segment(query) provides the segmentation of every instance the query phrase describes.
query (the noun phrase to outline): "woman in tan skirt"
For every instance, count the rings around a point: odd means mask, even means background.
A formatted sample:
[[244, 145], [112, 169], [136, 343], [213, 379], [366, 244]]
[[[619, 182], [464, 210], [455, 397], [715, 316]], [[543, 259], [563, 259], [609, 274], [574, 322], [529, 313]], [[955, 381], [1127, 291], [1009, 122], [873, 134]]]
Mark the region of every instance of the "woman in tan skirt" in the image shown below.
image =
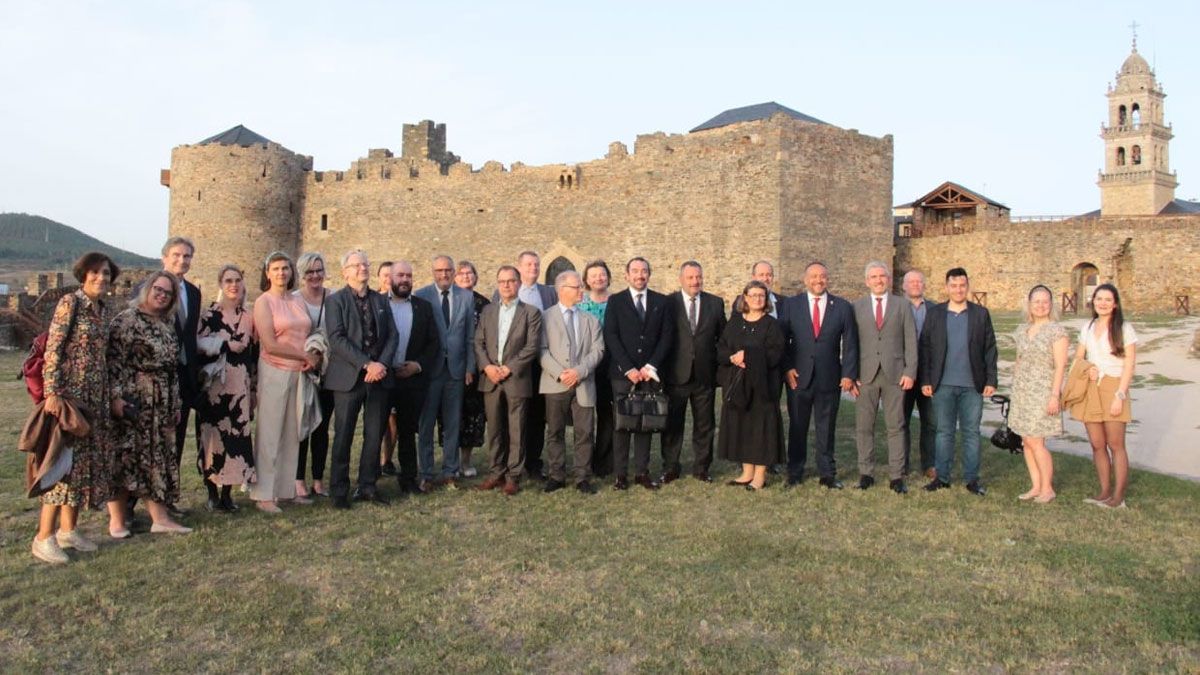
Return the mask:
[[1118, 291], [1113, 285], [1105, 283], [1097, 287], [1092, 296], [1092, 320], [1082, 329], [1075, 360], [1085, 359], [1093, 366], [1088, 370], [1089, 394], [1071, 409], [1072, 417], [1085, 423], [1092, 451], [1100, 488], [1097, 496], [1083, 501], [1105, 508], [1125, 508], [1125, 494], [1128, 482], [1128, 457], [1125, 444], [1126, 426], [1131, 419], [1129, 391], [1135, 365], [1137, 336], [1132, 326], [1124, 321]]

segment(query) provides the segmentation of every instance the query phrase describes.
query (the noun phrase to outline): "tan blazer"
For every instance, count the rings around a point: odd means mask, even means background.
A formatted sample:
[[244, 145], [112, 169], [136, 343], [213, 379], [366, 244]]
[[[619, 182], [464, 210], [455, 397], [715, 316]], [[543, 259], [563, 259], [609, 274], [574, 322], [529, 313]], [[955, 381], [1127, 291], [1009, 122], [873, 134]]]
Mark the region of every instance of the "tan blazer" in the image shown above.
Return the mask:
[[[557, 303], [543, 312], [540, 361], [542, 368], [538, 391], [542, 394], [564, 393], [569, 389], [558, 380], [562, 371], [569, 368], [568, 340], [562, 306]], [[575, 388], [577, 402], [584, 407], [596, 406], [595, 373], [604, 355], [604, 344], [599, 321], [589, 313], [579, 310], [576, 305], [576, 366], [580, 379]]]
[[476, 364], [479, 371], [479, 390], [485, 393], [501, 388], [511, 397], [530, 397], [534, 393], [531, 373], [533, 361], [537, 357], [540, 345], [542, 320], [540, 312], [533, 307], [518, 300], [516, 309], [505, 344], [503, 362], [513, 373], [497, 386], [483, 372], [488, 365], [501, 365], [498, 352], [499, 338], [499, 302], [491, 303], [484, 307], [474, 334], [474, 349]]

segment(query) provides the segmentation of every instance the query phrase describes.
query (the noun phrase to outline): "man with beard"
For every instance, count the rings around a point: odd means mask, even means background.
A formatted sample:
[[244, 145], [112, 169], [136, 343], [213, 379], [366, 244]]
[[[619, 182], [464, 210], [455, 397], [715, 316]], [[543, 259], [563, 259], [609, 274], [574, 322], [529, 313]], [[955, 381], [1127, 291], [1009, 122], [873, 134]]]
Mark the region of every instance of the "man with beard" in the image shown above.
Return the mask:
[[389, 459], [395, 446], [399, 465], [398, 479], [401, 491], [407, 493], [418, 493], [418, 468], [415, 437], [429, 384], [428, 373], [433, 369], [440, 350], [440, 340], [434, 318], [432, 305], [427, 301], [412, 294], [413, 268], [409, 262], [401, 260], [391, 264], [389, 296], [389, 308], [397, 333], [397, 346], [390, 368], [394, 383], [390, 393], [390, 406], [395, 410], [396, 432], [395, 442], [384, 449]]

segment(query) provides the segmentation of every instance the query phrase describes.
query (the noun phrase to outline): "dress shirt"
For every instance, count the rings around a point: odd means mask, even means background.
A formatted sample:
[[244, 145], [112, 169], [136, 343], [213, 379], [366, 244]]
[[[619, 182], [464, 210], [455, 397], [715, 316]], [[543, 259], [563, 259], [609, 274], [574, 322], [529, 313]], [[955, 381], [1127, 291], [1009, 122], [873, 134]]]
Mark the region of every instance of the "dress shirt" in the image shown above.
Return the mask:
[[527, 286], [522, 284], [518, 291], [518, 299], [534, 307], [540, 311], [546, 309], [543, 305], [539, 290], [536, 284]]
[[922, 333], [927, 311], [927, 304], [924, 298], [921, 298], [920, 303], [916, 305], [911, 305], [911, 300], [910, 303], [915, 321], [917, 337], [919, 338]]
[[413, 311], [412, 304], [409, 298], [399, 298], [389, 292], [389, 304], [393, 320], [397, 330], [398, 338], [397, 346], [392, 366], [397, 367], [403, 364], [406, 360], [407, 347], [411, 337], [413, 322]]
[[501, 300], [498, 315], [498, 320], [497, 365], [503, 365], [504, 353], [508, 335], [515, 315], [519, 300], [515, 298], [510, 302], [506, 303]]
[[690, 310], [690, 303], [694, 300], [696, 304], [696, 327], [698, 327], [700, 321], [702, 308], [701, 295], [689, 296], [685, 291], [681, 291], [681, 295], [684, 303], [685, 319], [687, 319], [690, 326]]
[[806, 312], [811, 318], [813, 309], [813, 304], [814, 300], [818, 300], [818, 308], [822, 330], [824, 329], [827, 315], [828, 293], [824, 293], [818, 297], [806, 292], [807, 302]]
[[886, 312], [888, 305], [889, 294], [886, 293], [882, 295], [871, 294], [871, 314], [874, 318], [877, 299], [878, 300], [882, 299], [881, 308], [881, 316], [886, 317]]

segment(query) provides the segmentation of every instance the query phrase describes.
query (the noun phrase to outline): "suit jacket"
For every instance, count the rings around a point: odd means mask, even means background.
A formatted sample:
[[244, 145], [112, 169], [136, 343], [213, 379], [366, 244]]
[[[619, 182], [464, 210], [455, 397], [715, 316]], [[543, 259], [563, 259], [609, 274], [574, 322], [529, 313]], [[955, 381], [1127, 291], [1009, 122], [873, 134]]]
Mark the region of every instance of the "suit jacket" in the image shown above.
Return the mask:
[[[968, 315], [968, 351], [973, 381], [978, 392], [982, 392], [985, 386], [997, 387], [997, 348], [993, 326], [987, 309], [968, 300], [966, 311]], [[919, 342], [920, 360], [918, 382], [920, 386], [930, 385], [936, 391], [943, 375], [947, 350], [947, 323], [948, 301], [928, 307], [924, 325]]]
[[[535, 285], [540, 297], [544, 308], [549, 308], [558, 303], [557, 292], [553, 286], [537, 283]], [[492, 304], [500, 301], [498, 289], [493, 292], [491, 299]]]
[[[354, 388], [365, 366], [372, 361], [381, 362], [390, 369], [397, 343], [397, 335], [387, 299], [376, 291], [367, 289], [367, 298], [375, 318], [377, 339], [375, 345], [369, 352], [363, 348], [363, 321], [353, 299], [353, 290], [347, 285], [327, 297], [325, 304], [325, 317], [328, 340], [330, 347], [329, 360], [323, 384], [324, 388], [337, 392], [347, 392]], [[393, 378], [385, 377], [379, 384], [385, 387], [392, 387]]]
[[612, 294], [608, 300], [603, 331], [604, 345], [610, 356], [609, 377], [614, 380], [624, 380], [627, 372], [632, 369], [639, 369], [648, 364], [653, 365], [659, 372], [662, 379], [673, 344], [675, 327], [666, 296], [646, 288], [646, 315], [644, 321], [639, 317], [632, 297], [628, 290]]
[[485, 375], [481, 374], [478, 385], [479, 390], [486, 393], [500, 388], [511, 397], [529, 397], [533, 395], [532, 365], [540, 349], [542, 315], [536, 308], [518, 300], [505, 343], [502, 364], [499, 352], [499, 324], [500, 302], [492, 302], [483, 309], [474, 337], [475, 361], [481, 371], [489, 365], [505, 365], [511, 370], [510, 376], [499, 384], [495, 384]]
[[[567, 336], [565, 319], [561, 306], [556, 304], [543, 312], [540, 357], [541, 373], [538, 391], [543, 394], [563, 393], [569, 389], [558, 380], [563, 370], [570, 368], [569, 340]], [[575, 388], [576, 399], [582, 407], [596, 407], [595, 375], [604, 354], [604, 344], [599, 320], [576, 306], [576, 363], [574, 367], [579, 374], [579, 381]]]
[[724, 330], [727, 321], [722, 298], [707, 292], [701, 292], [699, 299], [699, 315], [697, 328], [694, 335], [691, 330], [686, 299], [680, 290], [667, 297], [674, 316], [675, 338], [671, 355], [664, 376], [665, 382], [678, 385], [693, 383], [709, 387], [716, 387], [717, 353], [717, 344]]
[[859, 339], [859, 381], [870, 382], [881, 369], [886, 382], [898, 386], [901, 377], [906, 376], [917, 379], [918, 347], [915, 322], [910, 303], [900, 295], [889, 293], [884, 312], [882, 330], [876, 327], [874, 298], [869, 294], [853, 303]]
[[[421, 372], [404, 381], [413, 382], [428, 379], [428, 374], [434, 370], [441, 355], [440, 339], [434, 317], [434, 311], [431, 304], [422, 298], [410, 295], [413, 317], [411, 332], [404, 357], [405, 361], [415, 361], [420, 366]], [[389, 306], [389, 317], [391, 311]]]
[[780, 312], [780, 322], [784, 327], [787, 341], [782, 370], [796, 369], [798, 377], [798, 388], [829, 392], [839, 389], [841, 378], [858, 379], [859, 362], [857, 328], [851, 303], [842, 298], [828, 294], [819, 337], [814, 339], [808, 293], [801, 293], [783, 301], [784, 310]]
[[432, 305], [434, 321], [437, 327], [440, 341], [441, 354], [428, 374], [431, 379], [440, 375], [444, 369], [448, 368], [450, 378], [463, 379], [468, 372], [476, 372], [476, 355], [473, 345], [475, 332], [474, 307], [474, 294], [451, 284], [451, 319], [448, 326], [445, 321], [441, 309], [441, 296], [435, 284], [430, 284], [414, 292], [414, 296], [424, 299]]

